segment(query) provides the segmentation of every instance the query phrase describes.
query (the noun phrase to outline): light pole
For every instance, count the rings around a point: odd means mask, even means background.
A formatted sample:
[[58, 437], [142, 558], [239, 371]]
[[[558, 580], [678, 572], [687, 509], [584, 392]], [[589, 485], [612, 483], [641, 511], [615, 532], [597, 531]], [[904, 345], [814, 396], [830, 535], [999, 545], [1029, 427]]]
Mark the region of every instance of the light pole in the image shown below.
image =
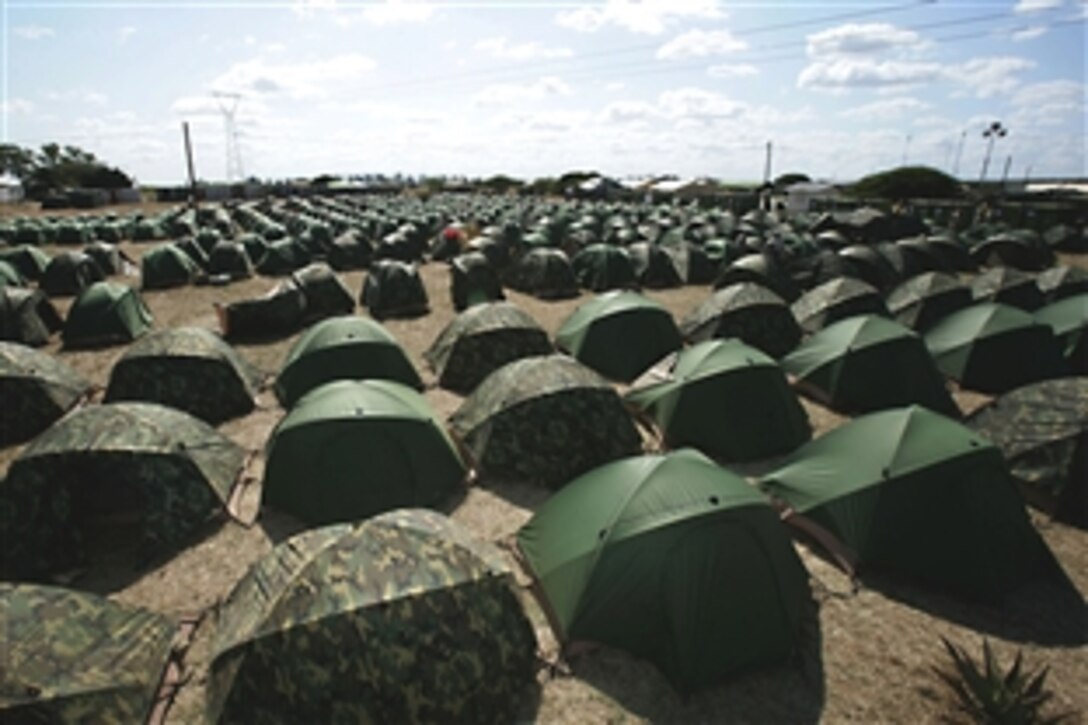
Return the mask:
[[983, 162], [979, 182], [980, 186], [984, 181], [990, 161], [994, 144], [997, 138], [1001, 138], [1007, 135], [1008, 129], [1002, 125], [1000, 121], [995, 121], [983, 131], [983, 137], [987, 139], [987, 150]]

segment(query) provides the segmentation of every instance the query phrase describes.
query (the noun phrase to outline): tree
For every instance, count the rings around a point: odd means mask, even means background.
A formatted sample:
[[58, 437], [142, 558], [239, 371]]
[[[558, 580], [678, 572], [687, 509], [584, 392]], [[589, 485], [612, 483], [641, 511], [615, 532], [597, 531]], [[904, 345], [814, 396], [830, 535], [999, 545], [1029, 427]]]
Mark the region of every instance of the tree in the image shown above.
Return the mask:
[[72, 145], [62, 146], [56, 143], [45, 143], [37, 152], [11, 144], [0, 145], [0, 166], [2, 170], [17, 177], [23, 185], [29, 198], [40, 199], [62, 190], [76, 188], [113, 189], [132, 188], [133, 180], [121, 170], [104, 164], [91, 153]]
[[963, 189], [956, 179], [936, 169], [921, 166], [898, 168], [867, 176], [856, 182], [849, 191], [857, 197], [879, 198], [891, 200], [919, 198], [954, 198], [962, 195]]
[[811, 178], [807, 174], [791, 172], [780, 175], [774, 179], [773, 183], [775, 190], [781, 192], [793, 184], [800, 183], [810, 182]]
[[479, 186], [485, 190], [500, 194], [506, 193], [513, 189], [517, 189], [523, 186], [523, 182], [514, 178], [499, 174], [480, 181]]

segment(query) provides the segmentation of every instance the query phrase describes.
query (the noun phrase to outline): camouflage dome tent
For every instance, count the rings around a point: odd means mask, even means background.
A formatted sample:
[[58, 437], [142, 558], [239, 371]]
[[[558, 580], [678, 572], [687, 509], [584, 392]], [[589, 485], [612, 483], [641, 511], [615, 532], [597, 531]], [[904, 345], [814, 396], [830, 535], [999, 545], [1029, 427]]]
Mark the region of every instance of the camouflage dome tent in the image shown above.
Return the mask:
[[1064, 299], [1046, 306], [1036, 312], [1034, 316], [1035, 321], [1049, 326], [1061, 345], [1068, 372], [1075, 375], [1088, 375], [1088, 293]]
[[592, 244], [577, 252], [571, 259], [571, 264], [579, 284], [583, 288], [595, 292], [625, 288], [631, 288], [636, 286], [634, 266], [625, 248], [603, 243]]
[[569, 259], [562, 250], [551, 248], [533, 248], [523, 255], [506, 271], [505, 282], [509, 288], [543, 299], [564, 299], [579, 296], [578, 283]]
[[922, 339], [907, 328], [877, 315], [860, 315], [844, 319], [820, 330], [782, 360], [782, 368], [795, 377], [797, 387], [813, 398], [839, 412], [851, 414], [866, 413], [882, 409], [916, 404], [958, 419], [959, 410], [946, 389], [944, 379], [936, 367]]
[[1055, 266], [1040, 272], [1035, 279], [1036, 284], [1046, 299], [1047, 303], [1052, 303], [1073, 296], [1088, 293], [1088, 271], [1079, 267]]
[[83, 252], [95, 262], [106, 276], [121, 274], [124, 270], [124, 263], [129, 260], [122, 254], [117, 245], [103, 241], [97, 241], [91, 243], [84, 248]]
[[538, 482], [557, 489], [576, 476], [598, 465], [639, 451], [641, 440], [632, 420], [614, 389], [595, 373], [571, 358], [559, 354], [521, 359], [501, 367], [483, 380], [450, 419], [451, 428], [461, 438], [485, 476]]
[[312, 326], [303, 333], [288, 353], [277, 377], [274, 389], [278, 400], [288, 410], [306, 393], [324, 384], [338, 380], [382, 379], [395, 381], [421, 391], [423, 385], [421, 379], [395, 338], [378, 323], [370, 319], [354, 316], [344, 316], [327, 319]]
[[584, 364], [611, 379], [629, 382], [667, 354], [680, 348], [683, 343], [678, 329], [669, 312], [660, 304], [635, 292], [613, 291], [598, 296], [582, 304], [564, 321], [556, 335], [557, 347], [571, 354]]
[[257, 270], [260, 274], [268, 276], [279, 276], [286, 275], [309, 264], [312, 258], [310, 251], [300, 242], [293, 238], [285, 238], [270, 242], [266, 247], [264, 255], [257, 266]]
[[802, 446], [759, 482], [760, 487], [839, 539], [863, 567], [871, 566], [915, 578], [971, 599], [995, 601], [1029, 581], [1048, 578], [1064, 587], [1069, 583], [1049, 549], [1033, 527], [999, 450], [956, 422], [916, 405], [860, 417]]
[[369, 243], [358, 230], [350, 229], [333, 239], [327, 254], [328, 262], [332, 268], [338, 271], [345, 271], [368, 268], [374, 252]]
[[1028, 501], [1040, 507], [1058, 519], [1088, 528], [1088, 377], [1073, 377], [1052, 380], [1021, 387], [998, 398], [974, 413], [967, 421], [968, 427], [1000, 448]]
[[796, 301], [802, 292], [784, 267], [763, 253], [753, 253], [741, 257], [722, 269], [714, 283], [714, 288], [718, 289], [742, 282], [751, 282], [765, 286], [788, 302]]
[[215, 306], [223, 336], [228, 339], [262, 339], [293, 334], [303, 325], [305, 315], [306, 299], [301, 289], [291, 280], [287, 280], [274, 287], [261, 297], [233, 302], [226, 305], [216, 304]]
[[222, 608], [208, 683], [207, 719], [213, 723], [279, 722], [286, 717], [296, 722], [458, 722], [471, 723], [512, 722], [535, 682], [536, 638], [515, 594], [513, 577], [497, 548], [477, 541], [453, 521], [434, 512], [408, 509], [390, 512], [356, 524], [343, 524], [307, 531], [277, 546], [255, 564], [235, 588]]
[[411, 317], [424, 315], [429, 312], [429, 300], [416, 266], [410, 263], [386, 259], [372, 263], [366, 277], [360, 298], [361, 304], [367, 308], [372, 317], [379, 320], [389, 317]]
[[929, 272], [911, 278], [903, 282], [890, 292], [887, 298], [887, 308], [898, 322], [919, 332], [924, 332], [945, 317], [973, 304], [970, 288], [951, 275], [939, 272]]
[[63, 321], [55, 308], [42, 291], [11, 287], [0, 287], [0, 340], [11, 341], [32, 346], [41, 346], [48, 343], [50, 335], [63, 327]]
[[808, 333], [813, 333], [836, 322], [852, 316], [873, 314], [891, 317], [882, 298], [876, 288], [863, 281], [849, 277], [841, 277], [829, 281], [804, 293], [790, 308], [803, 330]]
[[488, 258], [482, 252], [471, 252], [454, 257], [450, 263], [450, 272], [451, 282], [450, 293], [454, 308], [458, 311], [462, 311], [471, 306], [497, 300], [505, 299], [497, 273]]
[[143, 289], [160, 289], [191, 284], [202, 274], [200, 267], [191, 257], [175, 244], [165, 244], [149, 250], [143, 255], [140, 262], [141, 270], [141, 285]]
[[1030, 313], [1045, 305], [1045, 299], [1033, 276], [1012, 268], [998, 267], [987, 271], [975, 277], [971, 284], [972, 295], [975, 302], [986, 302], [999, 303], [1015, 307]]
[[175, 627], [164, 618], [149, 611], [116, 603], [97, 595], [48, 586], [0, 583], [0, 652], [4, 652], [4, 667], [0, 668], [0, 720], [13, 723], [146, 722], [152, 711], [170, 656]]
[[802, 336], [802, 331], [791, 311], [781, 297], [762, 285], [746, 282], [728, 286], [718, 290], [685, 318], [680, 327], [688, 342], [695, 343], [717, 338], [737, 338], [771, 356], [778, 358], [795, 348]]
[[305, 321], [318, 320], [333, 316], [353, 314], [355, 307], [355, 301], [350, 291], [335, 273], [330, 266], [323, 262], [315, 262], [291, 273], [290, 279], [302, 292], [305, 300], [304, 315]]
[[153, 321], [151, 313], [138, 293], [128, 286], [109, 282], [98, 282], [84, 290], [71, 306], [62, 334], [65, 348], [70, 348], [130, 342], [149, 330]]
[[98, 264], [89, 256], [81, 252], [64, 252], [52, 258], [45, 270], [40, 281], [40, 288], [51, 297], [77, 295], [94, 283], [104, 280], [105, 276]]
[[1065, 372], [1060, 345], [1049, 327], [1036, 321], [1026, 312], [1001, 304], [977, 304], [948, 316], [928, 331], [923, 338], [938, 367], [947, 376], [954, 379], [966, 388], [986, 393], [1000, 393], [1025, 384], [1061, 375]]
[[461, 313], [447, 325], [424, 354], [424, 358], [438, 377], [439, 385], [453, 391], [469, 393], [491, 373], [506, 364], [525, 357], [550, 354], [554, 351], [546, 333], [534, 319], [515, 305], [505, 302], [494, 302], [474, 306]]
[[92, 386], [65, 364], [48, 354], [14, 343], [0, 341], [0, 447], [26, 441], [42, 432], [90, 393]]
[[593, 641], [620, 648], [652, 661], [681, 692], [690, 693], [746, 671], [786, 660], [797, 645], [802, 621], [811, 600], [807, 574], [769, 501], [757, 490], [697, 452], [687, 449], [662, 456], [639, 456], [604, 465], [578, 478], [543, 504], [517, 535], [518, 548], [540, 588], [542, 603], [561, 642]]
[[117, 403], [83, 407], [60, 420], [32, 441], [13, 462], [0, 488], [0, 557], [0, 577], [11, 579], [43, 575], [80, 564], [89, 527], [109, 525], [102, 518], [137, 513], [142, 522], [143, 553], [171, 550], [217, 511], [225, 508], [244, 462], [243, 450], [202, 421], [179, 411], [149, 403]]
[[663, 247], [647, 242], [636, 242], [626, 247], [635, 275], [635, 284], [653, 289], [672, 288], [683, 286], [684, 282], [671, 255]]
[[404, 506], [436, 507], [461, 489], [467, 470], [453, 442], [421, 394], [401, 384], [385, 380], [343, 380], [322, 385], [302, 397], [276, 427], [267, 441], [263, 501], [314, 526], [361, 519]]
[[219, 241], [208, 251], [208, 274], [215, 276], [221, 275], [233, 280], [245, 279], [253, 276], [254, 270], [253, 264], [245, 248], [241, 243], [230, 241]]
[[727, 461], [752, 461], [786, 453], [810, 439], [811, 431], [807, 417], [781, 370], [773, 359], [737, 340], [716, 340], [700, 343], [667, 358], [639, 379], [625, 396], [625, 401], [653, 415], [669, 447], [691, 446], [714, 458]]
[[104, 402], [143, 401], [161, 404], [183, 411], [214, 425], [251, 412], [255, 406], [254, 400], [263, 375], [213, 332], [202, 328], [186, 327], [151, 332], [130, 346], [111, 371]]

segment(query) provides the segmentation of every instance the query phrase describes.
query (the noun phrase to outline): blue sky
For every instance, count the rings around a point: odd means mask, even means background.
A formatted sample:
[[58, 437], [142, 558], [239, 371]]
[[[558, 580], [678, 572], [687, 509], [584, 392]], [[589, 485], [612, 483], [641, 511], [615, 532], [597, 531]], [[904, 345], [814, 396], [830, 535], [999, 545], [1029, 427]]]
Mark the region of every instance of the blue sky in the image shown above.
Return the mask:
[[962, 178], [978, 179], [985, 150], [982, 128], [999, 119], [1010, 132], [997, 142], [988, 177], [998, 178], [1011, 155], [1010, 176], [1086, 176], [1086, 5], [1084, 0], [948, 0], [904, 2], [715, 2], [711, 0], [420, 3], [317, 0], [291, 2], [1, 0], [3, 20], [3, 140], [33, 146], [50, 141], [80, 145], [148, 183], [181, 182], [185, 172], [180, 126], [185, 119], [192, 127], [198, 176], [221, 180], [226, 174], [225, 133], [215, 90], [241, 94], [236, 113], [244, 172], [266, 179], [319, 173], [506, 174], [527, 178], [589, 168], [616, 175], [672, 174], [742, 180], [761, 178], [766, 141], [774, 143], [774, 172], [801, 171], [818, 178], [847, 180], [909, 161], [958, 172]]

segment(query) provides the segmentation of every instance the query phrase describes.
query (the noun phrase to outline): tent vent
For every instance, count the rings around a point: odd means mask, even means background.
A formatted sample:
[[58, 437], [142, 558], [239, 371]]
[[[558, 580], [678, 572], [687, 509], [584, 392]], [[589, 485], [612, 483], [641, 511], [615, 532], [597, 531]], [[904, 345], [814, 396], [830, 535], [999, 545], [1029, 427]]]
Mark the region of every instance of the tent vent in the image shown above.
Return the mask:
[[607, 529], [601, 529], [599, 533], [599, 539], [603, 539], [602, 540], [606, 537], [607, 533]]
[[719, 503], [719, 498], [716, 496], [713, 496], [709, 497], [709, 503], [712, 505], [717, 506]]

